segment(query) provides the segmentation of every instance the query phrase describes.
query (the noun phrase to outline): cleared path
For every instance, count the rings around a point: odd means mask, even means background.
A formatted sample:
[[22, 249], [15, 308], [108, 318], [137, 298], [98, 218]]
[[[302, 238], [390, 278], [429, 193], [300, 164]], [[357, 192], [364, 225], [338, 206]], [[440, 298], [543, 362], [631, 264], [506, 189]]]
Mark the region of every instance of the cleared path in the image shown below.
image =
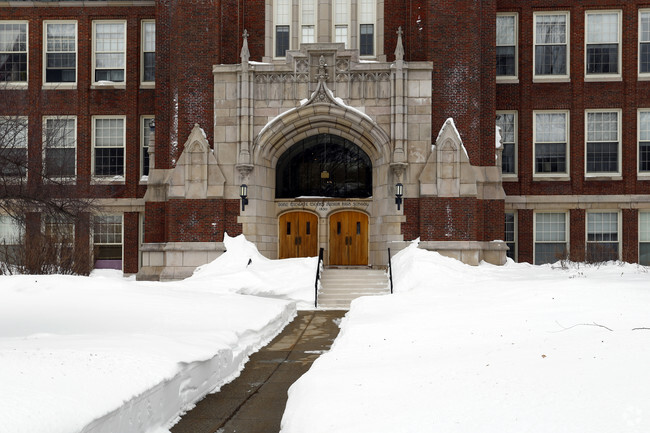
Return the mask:
[[217, 393], [207, 395], [171, 429], [171, 433], [275, 433], [280, 431], [280, 423], [286, 404], [288, 387], [309, 369], [314, 360], [330, 348], [339, 331], [338, 322], [347, 311], [302, 311], [271, 343], [253, 355], [238, 378], [226, 385]]

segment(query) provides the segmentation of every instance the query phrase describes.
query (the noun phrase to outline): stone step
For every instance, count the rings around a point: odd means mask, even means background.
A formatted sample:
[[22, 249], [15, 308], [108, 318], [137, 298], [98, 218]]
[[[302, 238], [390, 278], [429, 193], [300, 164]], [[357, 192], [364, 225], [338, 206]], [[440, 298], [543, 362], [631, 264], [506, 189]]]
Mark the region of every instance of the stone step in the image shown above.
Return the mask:
[[350, 303], [355, 299], [362, 296], [378, 296], [385, 295], [390, 293], [388, 276], [386, 272], [382, 270], [363, 269], [339, 269], [325, 268], [321, 275], [320, 286], [318, 296], [318, 304], [319, 308], [343, 309], [349, 309]]

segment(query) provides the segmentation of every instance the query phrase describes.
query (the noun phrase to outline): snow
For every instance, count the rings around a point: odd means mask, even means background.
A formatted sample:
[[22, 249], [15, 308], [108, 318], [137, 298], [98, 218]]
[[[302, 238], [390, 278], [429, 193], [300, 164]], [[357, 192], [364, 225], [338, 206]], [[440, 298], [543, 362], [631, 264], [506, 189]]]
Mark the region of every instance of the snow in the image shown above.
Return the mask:
[[613, 263], [589, 266], [571, 263], [539, 266], [510, 262], [500, 267], [484, 263], [475, 268], [412, 245], [393, 257], [394, 296], [357, 298], [343, 321], [341, 332], [330, 351], [320, 357], [306, 374], [290, 387], [281, 433], [358, 432], [443, 432], [447, 433], [562, 432], [579, 433], [650, 432], [650, 360], [649, 269], [637, 265]]
[[[302, 297], [301, 284], [313, 286], [316, 263], [312, 260], [275, 261], [264, 259], [250, 243], [241, 237], [224, 239], [228, 250], [220, 258], [198, 271], [191, 279], [169, 283], [143, 282], [122, 278], [119, 272], [108, 270], [95, 271], [90, 277], [60, 276], [0, 276], [0, 430], [15, 433], [45, 431], [52, 433], [92, 432], [97, 433], [164, 432], [182, 412], [207, 393], [215, 391], [238, 375], [250, 355], [269, 341], [296, 315], [296, 303], [289, 300], [294, 293]], [[265, 297], [246, 296], [234, 292], [256, 293]], [[313, 264], [309, 279], [305, 269]], [[291, 282], [282, 287], [277, 281]]]

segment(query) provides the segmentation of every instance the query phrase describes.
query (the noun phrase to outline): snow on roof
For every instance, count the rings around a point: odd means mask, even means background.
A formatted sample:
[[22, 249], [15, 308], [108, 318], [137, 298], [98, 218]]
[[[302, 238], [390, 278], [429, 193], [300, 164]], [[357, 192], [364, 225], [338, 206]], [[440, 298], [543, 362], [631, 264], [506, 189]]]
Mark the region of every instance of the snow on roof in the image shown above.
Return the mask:
[[453, 118], [449, 117], [445, 122], [441, 128], [434, 144], [435, 149], [435, 144], [439, 141], [444, 131], [447, 127], [451, 127], [452, 131], [455, 135], [457, 139], [460, 144], [463, 151], [469, 160], [469, 156], [467, 151], [464, 145], [458, 129], [457, 129]]

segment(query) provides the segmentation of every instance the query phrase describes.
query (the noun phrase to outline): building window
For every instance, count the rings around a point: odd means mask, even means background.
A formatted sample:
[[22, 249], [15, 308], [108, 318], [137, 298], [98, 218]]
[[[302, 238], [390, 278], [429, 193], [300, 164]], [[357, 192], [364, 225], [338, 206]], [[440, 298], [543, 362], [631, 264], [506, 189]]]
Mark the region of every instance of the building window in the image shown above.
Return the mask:
[[547, 14], [535, 13], [534, 39], [535, 43], [534, 52], [534, 70], [535, 76], [548, 77], [548, 76], [561, 77], [568, 77], [568, 13], [559, 13]]
[[644, 111], [639, 111], [638, 116], [638, 153], [639, 151], [638, 168], [640, 174], [650, 174], [650, 111]]
[[316, 0], [303, 0], [300, 2], [301, 10], [301, 43], [316, 43]]
[[374, 46], [375, 40], [375, 0], [360, 0], [359, 5], [359, 48], [361, 56], [374, 56], [375, 54]]
[[568, 113], [564, 112], [549, 112], [543, 113], [537, 112], [535, 115], [534, 141], [535, 151], [535, 174], [567, 174], [567, 147], [568, 143], [567, 124]]
[[18, 83], [27, 84], [28, 60], [28, 43], [27, 39], [28, 23], [24, 22], [0, 21], [0, 82], [9, 83]]
[[154, 120], [154, 116], [142, 116], [141, 131], [141, 172], [142, 176], [149, 176], [149, 166], [150, 162], [149, 151], [149, 143], [150, 137], [153, 131], [151, 127]]
[[620, 27], [621, 13], [617, 11], [586, 12], [586, 75], [620, 76], [620, 68]]
[[71, 221], [61, 216], [50, 216], [45, 219], [44, 224], [44, 233], [48, 241], [55, 246], [58, 251], [58, 257], [62, 258], [71, 258], [71, 249], [74, 242], [75, 226]]
[[94, 62], [93, 66], [94, 82], [106, 81], [115, 82], [125, 82], [126, 56], [126, 23], [122, 21], [107, 21], [105, 22], [93, 22], [93, 48]]
[[45, 22], [45, 45], [44, 54], [45, 58], [44, 62], [45, 68], [44, 83], [76, 83], [77, 53], [77, 23], [73, 21], [67, 22]]
[[496, 77], [517, 77], [517, 14], [498, 14], [496, 25]]
[[548, 263], [553, 263], [568, 257], [567, 234], [567, 213], [534, 213], [535, 227], [534, 261], [536, 265]]
[[619, 216], [617, 212], [587, 212], [587, 242], [586, 261], [592, 263], [619, 259], [619, 247], [618, 222]]
[[506, 245], [510, 248], [507, 252], [507, 257], [511, 258], [513, 261], [517, 261], [516, 240], [516, 216], [514, 212], [505, 212], [505, 239]]
[[44, 173], [47, 178], [51, 178], [74, 177], [76, 173], [76, 118], [71, 117], [44, 118], [44, 141], [43, 145], [44, 157]]
[[286, 57], [286, 51], [290, 49], [290, 31], [291, 9], [291, 4], [289, 0], [276, 0], [275, 5], [275, 57]]
[[113, 117], [100, 117], [94, 118], [93, 138], [94, 158], [94, 176], [101, 176], [124, 177], [124, 171], [125, 131], [125, 121], [124, 117]]
[[24, 250], [21, 248], [24, 232], [20, 223], [13, 218], [7, 215], [0, 215], [0, 271], [7, 265], [21, 265]]
[[349, 34], [350, 2], [346, 0], [335, 0], [334, 5], [334, 42], [339, 43], [344, 43], [346, 48], [349, 46]]
[[155, 21], [142, 21], [142, 62], [141, 81], [144, 83], [153, 83], [155, 79]]
[[123, 224], [121, 215], [102, 215], [94, 217], [93, 236], [95, 268], [99, 268], [122, 269], [123, 237], [122, 231]]
[[647, 266], [650, 266], [650, 212], [639, 212], [639, 264]]
[[25, 176], [27, 171], [28, 149], [28, 121], [27, 117], [10, 117], [0, 117], [0, 177], [14, 177]]
[[620, 139], [619, 132], [619, 125], [620, 117], [617, 111], [600, 111], [596, 112], [586, 112], [586, 174], [610, 174], [619, 172]]
[[507, 175], [516, 175], [516, 148], [517, 130], [516, 123], [517, 119], [516, 112], [497, 112], [497, 124], [500, 128], [500, 132], [501, 136], [503, 149], [502, 154], [502, 174]]

